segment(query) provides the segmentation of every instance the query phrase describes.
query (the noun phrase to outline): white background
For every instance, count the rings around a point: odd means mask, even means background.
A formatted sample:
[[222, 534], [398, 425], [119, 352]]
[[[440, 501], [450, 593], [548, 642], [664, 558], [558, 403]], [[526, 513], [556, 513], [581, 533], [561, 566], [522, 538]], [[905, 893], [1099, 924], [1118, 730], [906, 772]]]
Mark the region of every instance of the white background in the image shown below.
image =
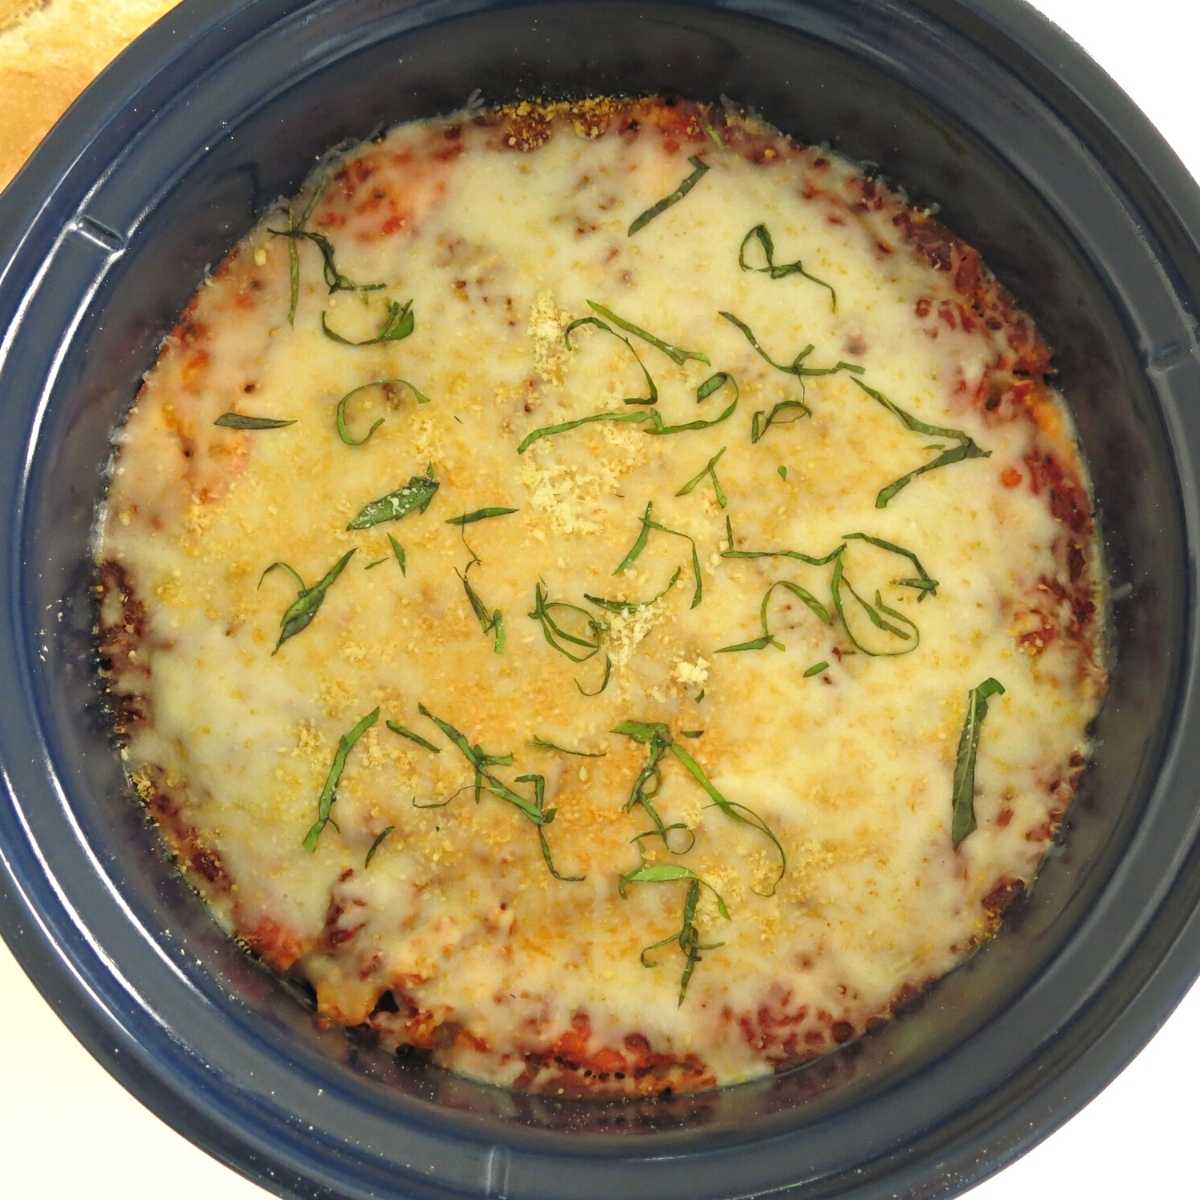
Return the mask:
[[[12, 1197], [116, 1197], [138, 1200], [264, 1200], [265, 1193], [207, 1157], [167, 1127], [113, 1082], [57, 1021], [0, 942], [0, 1147], [0, 1191]], [[1195, 1195], [1195, 1092], [1189, 1081], [1200, 1059], [1200, 990], [1195, 988], [1156, 1040], [1098, 1100], [1030, 1155], [971, 1193], [971, 1200], [1036, 1200], [1087, 1195], [1090, 1200], [1125, 1200], [1129, 1197], [1170, 1198]], [[1194, 175], [1200, 175], [1200, 132], [1193, 89], [1196, 67], [1194, 34], [1200, 27], [1189, 0], [1137, 0], [1134, 7], [1111, 0], [1037, 0], [1037, 6], [1075, 37], [1133, 97], [1179, 153]]]

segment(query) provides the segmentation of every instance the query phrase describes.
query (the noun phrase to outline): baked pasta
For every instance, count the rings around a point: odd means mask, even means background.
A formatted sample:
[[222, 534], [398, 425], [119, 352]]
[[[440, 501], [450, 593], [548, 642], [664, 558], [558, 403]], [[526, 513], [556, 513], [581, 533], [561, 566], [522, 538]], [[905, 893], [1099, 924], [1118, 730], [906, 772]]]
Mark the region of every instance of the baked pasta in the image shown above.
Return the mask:
[[404, 125], [322, 163], [296, 198], [275, 208], [206, 278], [170, 334], [119, 432], [97, 542], [99, 655], [132, 783], [216, 920], [269, 965], [311, 984], [320, 1020], [372, 1030], [386, 1047], [419, 1049], [453, 1071], [516, 1088], [568, 1094], [649, 1095], [730, 1084], [801, 1062], [864, 1034], [982, 945], [1035, 877], [1088, 760], [1088, 729], [1104, 693], [1102, 570], [1085, 470], [1038, 330], [972, 250], [904, 196], [826, 149], [801, 146], [732, 106], [648, 99], [522, 104]]

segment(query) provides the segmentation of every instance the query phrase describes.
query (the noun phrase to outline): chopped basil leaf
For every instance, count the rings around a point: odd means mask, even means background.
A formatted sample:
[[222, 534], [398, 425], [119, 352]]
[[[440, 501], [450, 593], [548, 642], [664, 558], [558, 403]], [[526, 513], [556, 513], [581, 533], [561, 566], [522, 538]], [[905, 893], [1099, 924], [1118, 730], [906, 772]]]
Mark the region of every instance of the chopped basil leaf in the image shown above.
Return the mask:
[[[554, 649], [577, 664], [587, 661], [599, 652], [601, 635], [607, 631], [607, 626], [583, 608], [566, 602], [549, 601], [544, 582], [539, 581], [535, 586], [535, 609], [526, 615], [540, 622], [545, 640]], [[577, 614], [582, 619], [587, 630], [576, 633], [564, 628], [553, 614], [555, 610]], [[581, 648], [584, 653], [572, 650], [572, 646]]]
[[707, 888], [715, 897], [720, 915], [729, 921], [729, 912], [724, 900], [716, 890], [688, 868], [678, 864], [645, 864], [644, 866], [620, 876], [619, 891], [623, 897], [627, 895], [627, 887], [633, 883], [671, 883], [687, 880], [688, 886], [685, 896], [683, 916], [680, 930], [646, 947], [641, 951], [640, 960], [645, 968], [656, 965], [646, 957], [654, 951], [672, 943], [677, 943], [685, 959], [677, 1005], [683, 1004], [696, 964], [703, 958], [701, 952], [719, 948], [723, 942], [702, 943], [695, 922], [695, 915], [702, 887]]
[[938, 446], [926, 447], [940, 451], [935, 458], [901, 477], [882, 489], [876, 497], [875, 508], [884, 509], [892, 498], [916, 478], [930, 471], [965, 460], [990, 457], [991, 452], [982, 450], [967, 433], [961, 430], [931, 425], [921, 421], [897, 406], [880, 392], [855, 379], [854, 383], [864, 392], [897, 418], [906, 429], [923, 435], [954, 440], [959, 444], [948, 448]]
[[828, 670], [830, 665], [828, 661], [823, 660], [812, 665], [803, 672], [803, 678], [810, 678], [819, 675]]
[[663, 212], [684, 198], [710, 168], [703, 160], [695, 156], [691, 156], [688, 161], [694, 169], [690, 175], [685, 178], [675, 190], [641, 213], [629, 226], [627, 236], [633, 236]]
[[[730, 819], [753, 828], [765, 836], [773, 845], [780, 858], [779, 872], [769, 891], [765, 895], [773, 895], [787, 868], [786, 854], [780, 841], [764, 820], [748, 806], [728, 800], [711, 781], [700, 765], [689, 752], [672, 739], [666, 725], [626, 720], [620, 723], [614, 731], [651, 747], [653, 767], [657, 786], [652, 794], [656, 794], [661, 783], [661, 775], [658, 771], [658, 763], [664, 751], [669, 751], [683, 765], [719, 809]], [[634, 801], [632, 795], [627, 810]]]
[[[552, 877], [564, 882], [582, 881], [587, 877], [560, 874], [554, 864], [545, 831], [545, 826], [553, 817], [555, 810], [550, 810], [545, 821], [536, 825], [536, 829], [543, 860]], [[536, 774], [517, 776], [515, 783], [528, 782], [533, 784], [535, 805], [540, 811], [544, 809], [544, 793], [545, 781], [543, 776]]]
[[[840, 552], [835, 561], [831, 583], [831, 589], [834, 607], [851, 642], [861, 652], [873, 657], [887, 657], [904, 655], [915, 651], [921, 642], [918, 627], [907, 617], [884, 604], [877, 590], [873, 605], [858, 594], [845, 575], [843, 558]], [[911, 640], [912, 644], [896, 650], [872, 650], [860, 641], [847, 617], [842, 596], [843, 585], [873, 626], [906, 642]]]
[[636, 349], [628, 339], [611, 328], [596, 317], [583, 317], [571, 322], [564, 332], [564, 342], [569, 349], [575, 349], [571, 345], [571, 335], [573, 331], [582, 326], [592, 325], [608, 333], [622, 342], [634, 357], [644, 377], [648, 390], [647, 397], [625, 397], [622, 402], [627, 405], [640, 405], [651, 406], [657, 404], [658, 392], [655, 383]]
[[[830, 292], [832, 311], [837, 312], [837, 298], [835, 289], [828, 283], [804, 270], [802, 262], [798, 259], [788, 264], [775, 264], [773, 240], [765, 224], [759, 224], [750, 230], [744, 238], [739, 249], [738, 261], [741, 269], [768, 274], [772, 280], [777, 280], [796, 273]], [[759, 267], [750, 265], [746, 260], [746, 246], [753, 239], [757, 239], [764, 256], [765, 266]]]
[[[267, 229], [271, 236], [290, 238], [293, 245], [300, 240], [307, 240], [316, 246], [322, 257], [324, 278], [330, 294], [340, 291], [365, 292], [381, 290], [387, 285], [381, 282], [366, 284], [357, 283], [344, 274], [337, 268], [334, 248], [327, 236], [312, 232], [298, 226], [291, 226], [285, 230]], [[297, 264], [297, 286], [298, 284], [298, 262]]]
[[809, 591], [798, 584], [787, 580], [780, 580], [771, 584], [766, 591], [760, 604], [760, 618], [763, 634], [753, 640], [720, 648], [714, 653], [729, 653], [764, 649], [769, 646], [781, 651], [785, 649], [784, 645], [770, 633], [768, 622], [768, 608], [771, 597], [777, 588], [783, 588], [790, 592], [800, 600], [825, 624], [832, 624], [833, 618], [829, 612]]
[[346, 445], [357, 446], [365, 444], [384, 421], [383, 417], [378, 417], [361, 438], [355, 439], [348, 430], [346, 414], [346, 406], [352, 397], [365, 390], [376, 387], [380, 387], [386, 390], [397, 385], [406, 386], [411, 390], [420, 404], [430, 403], [429, 399], [410, 381], [400, 378], [391, 378], [365, 383], [346, 393], [338, 402], [335, 412], [336, 429], [340, 438]]
[[604, 610], [619, 613], [628, 613], [640, 608], [648, 607], [656, 602], [672, 589], [682, 573], [682, 568], [677, 568], [665, 587], [648, 601], [613, 600], [585, 594], [585, 599], [593, 605]]
[[336, 799], [336, 791], [341, 779], [349, 753], [359, 739], [377, 721], [380, 711], [377, 707], [356, 723], [351, 730], [340, 738], [318, 802], [318, 817], [307, 833], [303, 841], [304, 849], [310, 853], [315, 852], [321, 834], [325, 826], [330, 823], [332, 806]]
[[[678, 365], [682, 365], [689, 360], [694, 360], [710, 366], [710, 360], [704, 353], [680, 348], [668, 343], [638, 326], [621, 317], [607, 307], [592, 300], [587, 300], [588, 306], [602, 317], [653, 346]], [[590, 320], [584, 317], [581, 321], [574, 322], [572, 327]]]
[[278, 567], [287, 570], [299, 584], [300, 590], [297, 597], [284, 613], [280, 622], [281, 631], [272, 655], [278, 652], [283, 643], [306, 628], [315, 617], [323, 602], [327, 592], [357, 550], [352, 548], [344, 554], [316, 584], [309, 589], [296, 571], [284, 562], [276, 562], [269, 565], [260, 576], [259, 588], [268, 574]]
[[690, 494], [706, 476], [711, 478], [716, 499], [722, 509], [727, 508], [727, 498], [721, 486], [714, 467], [726, 451], [727, 447], [722, 447], [706, 464], [700, 471], [680, 488], [675, 494], [678, 497]]
[[813, 367], [805, 366], [805, 361], [815, 348], [811, 343], [802, 348], [794, 357], [790, 365], [775, 361], [761, 346], [750, 327], [733, 314], [722, 310], [719, 315], [737, 327], [761, 358], [779, 371], [794, 376], [802, 381], [807, 378], [832, 375], [844, 371], [853, 374], [862, 374], [865, 369], [860, 365], [840, 360], [831, 367]]
[[[755, 412], [752, 417], [751, 430], [751, 443], [755, 444], [763, 437], [772, 424], [789, 424], [794, 423], [804, 417], [812, 417], [811, 409], [802, 401], [794, 399], [786, 399], [779, 402], [766, 414], [761, 410]], [[799, 414], [785, 420], [780, 414], [794, 409]]]
[[368, 868], [373, 858], [383, 843], [394, 830], [395, 826], [389, 825], [376, 837], [368, 851], [364, 861], [364, 869]]
[[288, 314], [288, 322], [293, 328], [299, 299], [300, 279], [300, 267], [298, 243], [310, 217], [324, 190], [325, 180], [322, 180], [312, 191], [298, 221], [296, 220], [292, 209], [288, 207], [288, 244], [290, 299]]
[[417, 733], [388, 719], [385, 724], [393, 732], [411, 741], [425, 749], [436, 754], [440, 752], [440, 748]]
[[[644, 726], [647, 735], [635, 739], [648, 746], [648, 758], [634, 781], [622, 811], [629, 812], [639, 806], [652, 822], [653, 828], [636, 835], [634, 841], [640, 843], [642, 838], [657, 836], [669, 852], [679, 854], [689, 853], [695, 842], [695, 833], [683, 822], [665, 823], [653, 802], [662, 787], [661, 761], [666, 752], [670, 736], [664, 725]], [[671, 845], [670, 834], [681, 829], [687, 840], [676, 848]], [[631, 723], [625, 722], [613, 732], [628, 734], [623, 726]]]
[[634, 883], [658, 883], [677, 882], [685, 879], [698, 882], [709, 889], [717, 900], [719, 910], [724, 919], [729, 919], [729, 912], [722, 898], [693, 871], [682, 864], [663, 863], [644, 864], [635, 870], [622, 874], [619, 878], [618, 888], [621, 895], [625, 896], [628, 885]]
[[897, 585], [911, 588], [919, 591], [918, 602], [922, 602], [927, 595], [936, 595], [939, 583], [930, 576], [914, 553], [894, 543], [860, 532], [842, 535], [844, 541], [860, 540], [907, 559], [912, 563], [918, 574], [918, 578], [908, 578], [896, 580]]
[[697, 401], [702, 401], [727, 383], [732, 384], [734, 391], [733, 399], [717, 417], [708, 420], [700, 419], [677, 424], [666, 424], [657, 409], [625, 410], [609, 410], [550, 426], [541, 427], [530, 432], [518, 445], [517, 452], [522, 453], [531, 445], [542, 438], [570, 431], [593, 422], [629, 422], [643, 425], [642, 432], [656, 436], [669, 435], [712, 427], [729, 418], [737, 408], [740, 392], [735, 379], [727, 372], [717, 372], [697, 388]]
[[[486, 791], [508, 802], [524, 814], [537, 827], [541, 852], [548, 869], [554, 877], [563, 881], [581, 881], [584, 876], [566, 876], [559, 873], [553, 863], [543, 827], [553, 822], [556, 810], [544, 807], [544, 777], [537, 775], [522, 775], [514, 781], [533, 783], [534, 793], [532, 798], [526, 797], [515, 791], [486, 769], [490, 765], [511, 765], [512, 755], [490, 755], [477, 745], [473, 746], [462, 733], [448, 722], [429, 711], [423, 704], [419, 704], [419, 711], [440, 728], [443, 733], [460, 751], [474, 769], [474, 790], [477, 804], [482, 792]], [[442, 805], [423, 805], [429, 807]]]
[[782, 480], [786, 481], [788, 477], [788, 468], [784, 465], [779, 465], [777, 468], [777, 472]]
[[469, 525], [490, 518], [516, 513], [519, 509], [506, 507], [486, 507], [448, 519], [445, 523], [461, 527]]
[[[602, 636], [608, 631], [608, 626], [585, 609], [567, 602], [549, 600], [545, 584], [540, 580], [535, 586], [535, 607], [527, 616], [540, 623], [544, 639], [550, 647], [577, 664], [587, 662], [600, 652]], [[611, 660], [606, 653], [602, 680], [598, 688], [589, 692], [576, 680], [576, 686], [582, 695], [592, 697], [600, 694], [607, 688], [611, 675]], [[555, 613], [560, 611], [565, 614], [573, 614], [583, 621], [573, 630], [565, 628]]]
[[[863, 541], [909, 560], [917, 570], [919, 577], [896, 580], [896, 584], [919, 591], [918, 602], [927, 594], [935, 592], [938, 585], [928, 574], [914, 553], [891, 542], [862, 533], [845, 535], [841, 544], [825, 556], [815, 556], [796, 551], [728, 550], [721, 552], [721, 557], [732, 559], [787, 558], [815, 566], [833, 565], [831, 592], [833, 607], [844, 628], [851, 643], [860, 651], [871, 656], [895, 656], [910, 653], [919, 646], [920, 636], [917, 626], [908, 617], [885, 604], [877, 590], [873, 604], [858, 594], [845, 574], [844, 556], [849, 540]], [[804, 589], [787, 581], [779, 581], [765, 594], [761, 608], [763, 634], [758, 639], [723, 648], [718, 653], [760, 649], [770, 645], [783, 648], [770, 634], [766, 619], [766, 607], [774, 586], [785, 586], [805, 602], [822, 621], [831, 622], [829, 611]], [[848, 603], [853, 601], [873, 626], [910, 645], [894, 650], [871, 650], [859, 640], [847, 616]], [[850, 602], [844, 599], [843, 590], [849, 594]]]
[[535, 735], [531, 740], [531, 745], [538, 748], [578, 757], [596, 758], [606, 756], [607, 751], [589, 752], [567, 748]]
[[581, 695], [591, 698], [602, 694], [606, 689], [611, 679], [612, 667], [611, 657], [605, 653], [604, 670], [598, 687], [591, 691], [586, 690], [580, 683], [578, 679], [574, 681], [578, 691]]
[[347, 530], [361, 530], [386, 522], [400, 519], [412, 512], [424, 513], [438, 490], [439, 482], [428, 475], [411, 477], [407, 484], [365, 505], [347, 526]]
[[364, 567], [364, 570], [370, 570], [388, 561], [386, 556], [372, 561]]
[[976, 827], [974, 803], [976, 759], [983, 721], [987, 714], [989, 698], [1004, 694], [1006, 689], [996, 679], [989, 677], [968, 693], [968, 706], [957, 749], [952, 792], [952, 842], [955, 849]]
[[403, 575], [406, 576], [406, 553], [404, 547], [389, 533], [387, 536], [394, 556]]
[[277, 419], [256, 417], [233, 412], [225, 412], [214, 421], [214, 426], [244, 430], [266, 430], [286, 427], [297, 422], [293, 419]]
[[489, 611], [473, 588], [468, 577], [470, 568], [480, 561], [474, 557], [463, 572], [456, 571], [463, 585], [468, 601], [484, 635], [492, 634], [494, 653], [501, 653], [506, 643], [506, 636], [502, 613], [498, 610]]
[[600, 422], [629, 422], [638, 423], [650, 421], [661, 423], [661, 418], [656, 411], [650, 410], [631, 411], [626, 409], [602, 412], [552, 425], [538, 428], [530, 432], [517, 446], [517, 454], [524, 453], [530, 445], [543, 438], [570, 431], [591, 423]]
[[809, 565], [818, 566], [827, 565], [835, 560], [843, 552], [844, 547], [839, 545], [835, 550], [824, 556], [817, 557], [793, 550], [766, 551], [758, 550], [751, 551], [745, 550], [727, 550], [721, 552], [721, 557], [735, 559], [753, 559], [779, 557], [793, 559]]
[[690, 607], [695, 608], [701, 603], [703, 592], [701, 569], [695, 540], [689, 535], [665, 526], [652, 519], [652, 502], [648, 502], [641, 519], [641, 528], [633, 546], [612, 574], [621, 574], [638, 558], [646, 546], [651, 529], [686, 539], [691, 544], [691, 561], [694, 583], [694, 589]]
[[357, 341], [348, 339], [330, 328], [327, 323], [325, 311], [321, 316], [321, 327], [325, 335], [336, 342], [347, 346], [358, 347], [403, 340], [412, 334], [415, 326], [415, 321], [411, 299], [402, 304], [388, 300], [387, 305], [387, 312], [379, 333], [373, 337]]

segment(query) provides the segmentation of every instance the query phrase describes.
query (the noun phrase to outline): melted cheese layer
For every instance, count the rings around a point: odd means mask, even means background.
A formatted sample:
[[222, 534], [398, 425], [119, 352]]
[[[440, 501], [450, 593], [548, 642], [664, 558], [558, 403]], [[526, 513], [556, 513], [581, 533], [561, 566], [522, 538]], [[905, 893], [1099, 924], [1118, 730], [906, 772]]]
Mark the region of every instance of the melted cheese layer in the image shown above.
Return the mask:
[[[332, 167], [307, 227], [329, 239], [342, 275], [383, 291], [328, 291], [316, 242], [298, 241], [299, 301], [290, 324], [288, 216], [271, 215], [205, 283], [163, 350], [122, 431], [97, 558], [121, 569], [101, 614], [115, 693], [138, 699], [127, 725], [129, 767], [220, 921], [281, 969], [295, 968], [314, 984], [322, 1014], [350, 1025], [370, 1021], [393, 1043], [423, 1046], [456, 1070], [519, 1086], [637, 1090], [736, 1082], [843, 1042], [968, 955], [992, 930], [1007, 898], [1033, 879], [1077, 779], [1105, 680], [1097, 647], [1098, 567], [1080, 464], [1062, 401], [1022, 367], [1032, 328], [1017, 310], [964, 303], [964, 283], [911, 228], [912, 212], [831, 154], [795, 148], [765, 127], [708, 109], [642, 103], [502, 113], [401, 126]], [[611, 732], [623, 720], [665, 723], [728, 800], [757, 812], [786, 850], [786, 873], [764, 835], [722, 813], [673, 755], [664, 757], [657, 811], [696, 834], [686, 855], [644, 838], [646, 812], [624, 809], [648, 748]], [[712, 427], [659, 437], [634, 422], [591, 423], [516, 450], [530, 431], [607, 410], [635, 413], [646, 382], [627, 346], [590, 325], [562, 335], [593, 301], [710, 363], [673, 360], [635, 337], [666, 424], [714, 418], [732, 399], [730, 386], [697, 403], [697, 388], [717, 370], [737, 380], [737, 411]], [[925, 424], [961, 430], [989, 454], [927, 472], [878, 509], [877, 492], [951, 443], [909, 429], [842, 372], [804, 379], [803, 402], [752, 442], [752, 415], [802, 397], [800, 379], [772, 368], [718, 310], [734, 313], [783, 365], [811, 342], [807, 366], [861, 365], [863, 381]], [[513, 789], [521, 773], [545, 776], [546, 837], [564, 882], [548, 872], [532, 821], [489, 791], [473, 801], [471, 765], [417, 709], [420, 703], [511, 764], [488, 768]], [[695, 915], [704, 950], [680, 1004], [681, 946], [641, 949], [679, 931], [687, 883], [617, 885], [641, 850], [652, 860], [685, 864], [725, 900], [727, 921], [706, 889]], [[977, 830], [956, 849], [950, 839], [952, 781], [969, 690], [991, 675], [1005, 684], [982, 726], [975, 781]], [[920, 645], [886, 658], [911, 642], [831, 604], [831, 568], [787, 558], [728, 559], [728, 517], [737, 549], [842, 553], [852, 587], [917, 624]], [[579, 665], [550, 647], [532, 613], [539, 580], [550, 599], [584, 607], [603, 625], [600, 654]], [[439, 485], [428, 510], [364, 530], [346, 529], [361, 508], [430, 468]], [[349, 550], [355, 551], [308, 626], [271, 653], [298, 585], [270, 563], [285, 560], [311, 587]], [[382, 716], [351, 749], [315, 853], [302, 848], [340, 737], [376, 706]], [[777, 255], [832, 286], [741, 269], [738, 248], [757, 224], [769, 227]], [[830, 611], [830, 624], [785, 589], [775, 589], [767, 620], [780, 648], [718, 652], [759, 636], [762, 595], [781, 579], [800, 585]], [[688, 175], [690, 152], [711, 168], [689, 193], [630, 238], [629, 223]], [[688, 540], [654, 528], [632, 566], [616, 575], [650, 504], [654, 520], [695, 543], [704, 597], [696, 606]], [[392, 302], [412, 299], [413, 335], [362, 347], [332, 341], [376, 336]], [[909, 548], [939, 584], [935, 595], [902, 585], [913, 565], [852, 532]], [[507, 633], [497, 654], [460, 580], [474, 557], [468, 582]], [[296, 423], [249, 433], [212, 424], [229, 410]], [[680, 568], [680, 580], [653, 604], [620, 613], [593, 608], [583, 597], [649, 601]], [[356, 393], [344, 411], [357, 446], [337, 436], [337, 402], [353, 387], [402, 380]], [[518, 510], [460, 528], [447, 519], [488, 505]], [[708, 478], [684, 496], [680, 488], [722, 450], [715, 469], [727, 507]], [[437, 743], [436, 754], [388, 730], [386, 718]], [[600, 756], [581, 758], [534, 745], [535, 738]]]

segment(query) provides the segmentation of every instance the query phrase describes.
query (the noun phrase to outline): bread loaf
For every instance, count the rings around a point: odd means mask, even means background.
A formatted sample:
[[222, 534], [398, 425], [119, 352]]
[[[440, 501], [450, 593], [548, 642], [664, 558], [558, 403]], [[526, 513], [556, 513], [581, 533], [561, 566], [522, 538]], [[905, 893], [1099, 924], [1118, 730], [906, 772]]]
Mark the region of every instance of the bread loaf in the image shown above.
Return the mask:
[[0, 188], [4, 187], [64, 111], [101, 70], [139, 34], [173, 7], [176, 0], [43, 0], [42, 4], [25, 0], [0, 0]]

